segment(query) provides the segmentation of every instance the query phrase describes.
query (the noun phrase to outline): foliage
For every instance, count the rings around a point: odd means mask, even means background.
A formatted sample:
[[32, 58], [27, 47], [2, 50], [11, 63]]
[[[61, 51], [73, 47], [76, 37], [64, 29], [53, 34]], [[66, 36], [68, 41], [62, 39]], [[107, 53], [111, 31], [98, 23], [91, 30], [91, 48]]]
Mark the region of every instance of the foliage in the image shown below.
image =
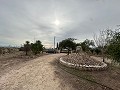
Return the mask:
[[119, 30], [120, 28], [114, 30], [108, 29], [101, 31], [100, 32], [99, 36], [94, 36], [94, 40], [96, 44], [99, 48], [100, 49], [101, 49], [102, 54], [103, 58], [103, 62], [104, 60], [105, 54], [109, 54], [107, 55], [109, 56], [116, 62], [120, 62], [120, 34]]
[[98, 47], [94, 49], [94, 50], [97, 55], [101, 53], [101, 49]]
[[120, 32], [115, 32], [115, 33], [110, 43], [107, 48], [107, 52], [111, 57], [113, 60], [120, 63]]
[[42, 41], [37, 40], [34, 44], [32, 42], [31, 45], [31, 49], [32, 51], [35, 55], [39, 53], [43, 50], [43, 46], [41, 42]]
[[[31, 45], [29, 41], [25, 41], [27, 42], [25, 43], [23, 48], [26, 53], [27, 56], [28, 54], [29, 53], [27, 52], [32, 51], [35, 55], [41, 52], [42, 50], [43, 52], [43, 46], [40, 40], [38, 40], [34, 43], [31, 43]], [[21, 46], [21, 48], [22, 48], [22, 47]]]
[[31, 42], [27, 41], [26, 42], [24, 45], [24, 50], [26, 53], [27, 56], [28, 54], [28, 53], [30, 50], [30, 43]]
[[74, 50], [75, 50], [76, 46], [76, 43], [73, 41], [76, 39], [70, 38], [63, 40], [59, 43], [59, 47], [64, 49], [68, 48]]
[[94, 39], [95, 43], [97, 46], [98, 47], [100, 48], [102, 53], [103, 61], [104, 63], [105, 58], [105, 54], [106, 48], [109, 44], [114, 34], [112, 30], [108, 28], [108, 29], [101, 31], [100, 30], [100, 34], [97, 36], [98, 35], [94, 35]]
[[83, 51], [89, 51], [90, 50], [90, 46], [94, 46], [94, 44], [93, 40], [89, 40], [87, 39], [81, 43], [80, 46], [81, 46]]
[[57, 41], [57, 45], [56, 48], [59, 49], [59, 45]]
[[69, 39], [62, 40], [59, 44], [60, 49], [68, 49], [68, 54], [69, 56], [70, 49], [75, 50], [76, 48], [76, 43], [73, 41], [76, 39], [72, 38], [67, 38]]

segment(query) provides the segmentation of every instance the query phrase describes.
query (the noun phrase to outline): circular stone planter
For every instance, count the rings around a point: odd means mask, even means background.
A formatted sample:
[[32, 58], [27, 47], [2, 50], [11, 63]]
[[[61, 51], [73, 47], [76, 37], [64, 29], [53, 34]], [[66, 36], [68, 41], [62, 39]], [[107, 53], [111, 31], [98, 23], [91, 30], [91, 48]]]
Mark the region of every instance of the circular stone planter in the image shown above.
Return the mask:
[[102, 63], [101, 61], [102, 65], [85, 65], [75, 64], [64, 61], [62, 57], [61, 57], [59, 61], [61, 64], [66, 66], [69, 67], [81, 70], [92, 71], [97, 71], [106, 70], [107, 68], [107, 64], [103, 62]]

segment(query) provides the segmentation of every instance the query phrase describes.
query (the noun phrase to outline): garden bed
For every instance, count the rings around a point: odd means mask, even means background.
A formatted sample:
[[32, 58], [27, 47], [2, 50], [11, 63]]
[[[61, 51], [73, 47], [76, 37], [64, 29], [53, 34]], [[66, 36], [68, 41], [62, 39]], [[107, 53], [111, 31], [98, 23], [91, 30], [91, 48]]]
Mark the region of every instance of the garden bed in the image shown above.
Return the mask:
[[105, 70], [107, 68], [107, 64], [103, 62], [98, 61], [86, 55], [82, 54], [70, 54], [72, 55], [67, 55], [63, 57], [60, 58], [60, 63], [66, 66], [79, 69], [82, 70], [91, 70], [89, 71], [94, 70], [92, 71], [97, 70]]

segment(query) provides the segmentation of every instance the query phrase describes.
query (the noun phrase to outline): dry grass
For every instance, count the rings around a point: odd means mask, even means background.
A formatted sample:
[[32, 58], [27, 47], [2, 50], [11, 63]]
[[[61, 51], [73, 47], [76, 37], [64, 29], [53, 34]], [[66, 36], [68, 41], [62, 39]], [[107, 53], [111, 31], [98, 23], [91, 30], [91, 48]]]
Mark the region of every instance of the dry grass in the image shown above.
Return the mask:
[[46, 55], [48, 55], [46, 53], [37, 55], [33, 55], [31, 54], [27, 56], [26, 56], [24, 52], [15, 52], [17, 53], [7, 54], [0, 56], [0, 76], [9, 71], [15, 67], [19, 64], [26, 63], [26, 62], [34, 59], [41, 56]]

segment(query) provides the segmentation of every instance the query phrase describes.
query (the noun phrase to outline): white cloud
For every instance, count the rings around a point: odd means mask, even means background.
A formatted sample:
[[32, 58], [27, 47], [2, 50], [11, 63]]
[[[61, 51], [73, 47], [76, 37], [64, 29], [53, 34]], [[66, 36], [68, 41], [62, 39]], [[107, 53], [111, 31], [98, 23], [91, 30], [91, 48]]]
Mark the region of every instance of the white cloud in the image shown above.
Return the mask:
[[[9, 0], [0, 0], [0, 44], [3, 45], [18, 45], [22, 44], [26, 40], [28, 40], [33, 41], [35, 36], [36, 39], [40, 39], [48, 48], [48, 46], [52, 47], [53, 43], [53, 37], [56, 36], [56, 40], [59, 41], [66, 38], [70, 37], [74, 37], [80, 40], [80, 41], [86, 39], [86, 38], [91, 39], [92, 39], [93, 35], [93, 33], [98, 33], [100, 29], [104, 29], [108, 27], [113, 27], [119, 24], [120, 24], [120, 20], [119, 15], [120, 17], [119, 5], [120, 1], [116, 0]], [[53, 23], [57, 20], [59, 20], [60, 24], [58, 26]]]

